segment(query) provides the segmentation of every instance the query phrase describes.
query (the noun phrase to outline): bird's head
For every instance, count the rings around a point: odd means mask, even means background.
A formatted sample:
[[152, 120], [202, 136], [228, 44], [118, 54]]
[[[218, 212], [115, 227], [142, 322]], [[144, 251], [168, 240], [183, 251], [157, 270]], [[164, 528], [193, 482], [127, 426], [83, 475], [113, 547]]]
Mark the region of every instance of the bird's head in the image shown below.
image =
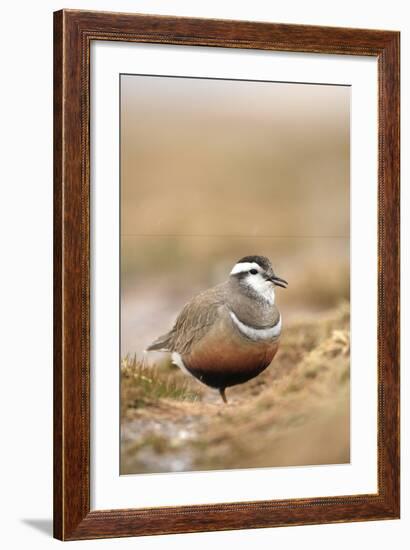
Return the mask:
[[278, 286], [286, 289], [288, 282], [281, 278], [274, 273], [270, 260], [267, 257], [255, 255], [243, 257], [233, 267], [230, 273], [230, 278], [239, 284], [243, 289], [251, 292], [271, 303], [275, 302], [275, 287]]

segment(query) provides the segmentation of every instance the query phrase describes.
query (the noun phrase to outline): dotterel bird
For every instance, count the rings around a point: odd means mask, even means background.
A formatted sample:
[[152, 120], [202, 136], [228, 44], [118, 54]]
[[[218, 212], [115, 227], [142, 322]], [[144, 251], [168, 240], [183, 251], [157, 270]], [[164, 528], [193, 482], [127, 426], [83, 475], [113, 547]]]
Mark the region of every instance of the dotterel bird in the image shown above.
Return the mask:
[[243, 383], [257, 376], [268, 367], [277, 352], [282, 328], [281, 314], [275, 304], [275, 286], [287, 288], [287, 282], [275, 274], [269, 259], [263, 256], [246, 256], [238, 261], [231, 270], [228, 280], [195, 296], [181, 311], [171, 331], [155, 340], [145, 351], [171, 351], [172, 362], [208, 386], [218, 389], [224, 402], [226, 403], [225, 388]]

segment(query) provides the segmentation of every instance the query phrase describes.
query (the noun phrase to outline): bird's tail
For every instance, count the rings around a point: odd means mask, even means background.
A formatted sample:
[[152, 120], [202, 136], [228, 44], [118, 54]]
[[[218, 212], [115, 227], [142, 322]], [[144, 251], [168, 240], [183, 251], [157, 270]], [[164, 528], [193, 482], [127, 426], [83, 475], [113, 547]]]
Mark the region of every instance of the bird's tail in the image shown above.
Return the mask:
[[170, 346], [170, 344], [171, 334], [169, 333], [166, 334], [159, 337], [151, 344], [146, 348], [146, 351], [171, 351]]

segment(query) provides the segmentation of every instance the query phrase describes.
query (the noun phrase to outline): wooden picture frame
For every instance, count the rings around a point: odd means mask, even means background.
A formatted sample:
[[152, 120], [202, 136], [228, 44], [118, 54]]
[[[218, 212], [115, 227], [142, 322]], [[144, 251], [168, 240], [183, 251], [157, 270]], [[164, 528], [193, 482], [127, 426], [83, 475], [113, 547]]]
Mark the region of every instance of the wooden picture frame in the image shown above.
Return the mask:
[[[165, 17], [131, 14], [63, 10], [54, 14], [54, 537], [66, 540], [296, 525], [398, 518], [400, 509], [399, 442], [399, 46], [399, 32], [234, 21]], [[248, 502], [139, 509], [90, 510], [90, 209], [89, 205], [90, 179], [89, 119], [90, 47], [93, 40], [120, 41], [331, 54], [370, 56], [377, 58], [379, 99], [378, 226], [378, 492], [374, 494]]]

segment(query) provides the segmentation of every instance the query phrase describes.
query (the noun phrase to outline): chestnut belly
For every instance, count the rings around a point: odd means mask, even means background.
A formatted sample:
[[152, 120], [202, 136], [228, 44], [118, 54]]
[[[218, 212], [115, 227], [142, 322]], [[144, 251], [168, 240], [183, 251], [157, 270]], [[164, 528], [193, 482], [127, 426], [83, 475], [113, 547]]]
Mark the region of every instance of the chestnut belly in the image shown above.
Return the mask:
[[277, 352], [279, 340], [264, 342], [259, 341], [255, 342], [233, 333], [229, 335], [221, 335], [203, 338], [188, 354], [182, 356], [183, 363], [189, 372], [203, 383], [214, 388], [223, 388], [243, 383], [255, 377], [268, 367]]

